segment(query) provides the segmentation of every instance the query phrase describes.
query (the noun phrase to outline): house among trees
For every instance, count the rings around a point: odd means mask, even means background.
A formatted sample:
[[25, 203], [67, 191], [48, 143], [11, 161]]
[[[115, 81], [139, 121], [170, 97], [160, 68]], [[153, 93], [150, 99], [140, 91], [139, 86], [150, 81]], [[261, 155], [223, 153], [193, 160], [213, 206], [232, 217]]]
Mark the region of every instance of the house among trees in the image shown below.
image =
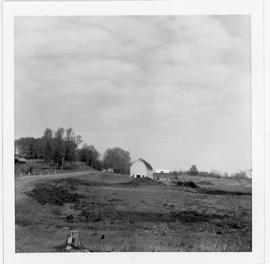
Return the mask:
[[146, 177], [153, 178], [153, 169], [151, 165], [146, 161], [145, 160], [140, 158], [132, 163], [130, 167], [130, 175], [133, 177], [139, 178]]
[[26, 159], [17, 155], [16, 154], [14, 160], [17, 165], [17, 163], [20, 164], [26, 163]]

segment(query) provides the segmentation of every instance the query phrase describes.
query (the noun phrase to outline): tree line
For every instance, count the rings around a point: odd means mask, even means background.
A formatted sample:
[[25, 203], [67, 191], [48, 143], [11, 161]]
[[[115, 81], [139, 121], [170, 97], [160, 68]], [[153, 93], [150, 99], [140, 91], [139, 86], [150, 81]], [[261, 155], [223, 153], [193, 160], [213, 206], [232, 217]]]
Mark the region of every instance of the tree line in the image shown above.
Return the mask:
[[231, 173], [230, 175], [226, 172], [222, 172], [215, 170], [213, 170], [209, 172], [205, 171], [199, 171], [195, 164], [193, 164], [190, 168], [190, 169], [186, 171], [178, 170], [179, 171], [176, 170], [171, 172], [172, 175], [177, 176], [185, 175], [198, 176], [220, 178], [222, 177], [225, 178], [231, 177], [236, 178], [251, 178], [252, 176], [252, 169], [246, 170], [239, 170], [239, 172]]
[[78, 162], [82, 162], [93, 168], [100, 170], [105, 169], [110, 169], [117, 173], [128, 173], [131, 161], [129, 152], [117, 147], [107, 149], [102, 156], [96, 148], [92, 145], [85, 144], [81, 147], [79, 147], [82, 142], [82, 138], [80, 135], [76, 135], [72, 128], [65, 129], [61, 127], [55, 130], [48, 128], [46, 128], [43, 134], [40, 138], [29, 137], [25, 137], [15, 140], [15, 146], [16, 154], [27, 159], [41, 159], [49, 164], [50, 168], [55, 163], [60, 169], [64, 169], [65, 163], [70, 162], [75, 167]]

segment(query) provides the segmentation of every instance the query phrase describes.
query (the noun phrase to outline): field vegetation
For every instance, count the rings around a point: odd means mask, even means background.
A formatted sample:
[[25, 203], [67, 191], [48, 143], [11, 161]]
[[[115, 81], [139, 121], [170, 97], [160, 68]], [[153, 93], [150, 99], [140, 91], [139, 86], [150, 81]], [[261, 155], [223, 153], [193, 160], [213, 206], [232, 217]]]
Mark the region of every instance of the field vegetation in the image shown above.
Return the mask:
[[169, 181], [163, 179], [158, 181], [147, 178], [134, 179], [124, 175], [98, 172], [94, 171], [82, 173], [77, 172], [50, 176], [16, 177], [16, 252], [60, 252], [64, 250], [66, 238], [71, 230], [79, 230], [83, 248], [88, 252], [137, 251], [224, 251], [239, 252], [252, 250], [251, 197], [251, 180], [242, 181], [232, 178], [219, 178], [195, 176], [185, 176], [173, 178]]
[[216, 171], [207, 172], [199, 171], [194, 163], [188, 171], [179, 170], [168, 173], [154, 173], [154, 179], [146, 178], [139, 179], [128, 176], [131, 160], [129, 152], [118, 147], [108, 148], [102, 156], [94, 146], [85, 144], [81, 146], [82, 138], [71, 129], [58, 128], [56, 131], [46, 128], [41, 138], [20, 138], [15, 141], [16, 154], [15, 159], [15, 177], [15, 186], [16, 202], [15, 207], [16, 241], [16, 252], [63, 252], [68, 233], [73, 230], [79, 231], [82, 244], [81, 250], [89, 252], [134, 251], [199, 251], [229, 251], [236, 252], [252, 250], [252, 214], [251, 171], [240, 171], [234, 174], [230, 175]]

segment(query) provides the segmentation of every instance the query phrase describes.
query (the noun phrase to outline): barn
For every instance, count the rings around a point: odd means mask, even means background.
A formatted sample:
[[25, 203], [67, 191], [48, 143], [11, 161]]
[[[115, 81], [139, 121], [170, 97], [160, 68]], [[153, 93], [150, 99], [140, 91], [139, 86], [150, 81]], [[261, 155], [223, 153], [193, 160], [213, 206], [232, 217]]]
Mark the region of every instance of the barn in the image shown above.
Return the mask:
[[140, 158], [132, 163], [130, 169], [130, 175], [133, 177], [139, 178], [146, 177], [153, 178], [153, 169], [151, 165], [146, 161], [145, 160]]

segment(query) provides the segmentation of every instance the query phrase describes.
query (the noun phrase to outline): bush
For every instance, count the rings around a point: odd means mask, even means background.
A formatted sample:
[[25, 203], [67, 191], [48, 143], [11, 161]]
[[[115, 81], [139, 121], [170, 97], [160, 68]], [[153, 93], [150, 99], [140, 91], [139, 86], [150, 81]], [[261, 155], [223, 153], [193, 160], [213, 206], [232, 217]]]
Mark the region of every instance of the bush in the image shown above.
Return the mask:
[[231, 177], [235, 178], [242, 179], [248, 178], [248, 175], [246, 171], [241, 171], [240, 169], [240, 171], [231, 175]]

